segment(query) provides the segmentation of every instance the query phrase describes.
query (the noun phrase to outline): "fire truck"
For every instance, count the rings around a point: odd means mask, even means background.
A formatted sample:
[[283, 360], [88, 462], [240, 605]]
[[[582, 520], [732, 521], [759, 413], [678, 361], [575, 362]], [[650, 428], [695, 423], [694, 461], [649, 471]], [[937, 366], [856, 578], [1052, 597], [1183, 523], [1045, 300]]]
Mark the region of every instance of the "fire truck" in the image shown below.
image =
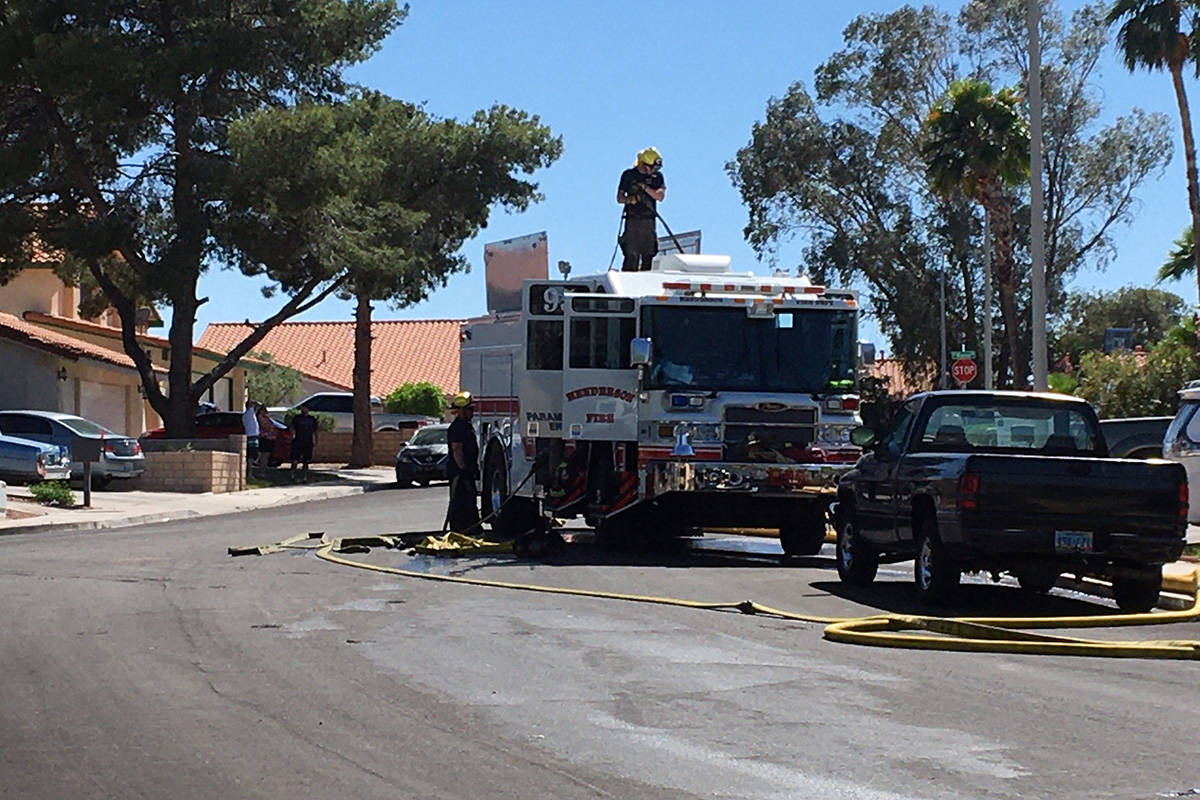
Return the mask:
[[544, 546], [548, 521], [583, 517], [599, 538], [632, 542], [642, 538], [689, 535], [704, 528], [777, 528], [786, 555], [814, 555], [823, 543], [836, 481], [861, 455], [849, 438], [857, 420], [857, 294], [780, 273], [769, 277], [731, 270], [729, 256], [673, 253], [656, 257], [650, 270], [521, 281], [519, 310], [497, 311], [462, 324], [460, 366], [463, 386], [475, 395], [482, 507], [494, 530], [532, 551]]

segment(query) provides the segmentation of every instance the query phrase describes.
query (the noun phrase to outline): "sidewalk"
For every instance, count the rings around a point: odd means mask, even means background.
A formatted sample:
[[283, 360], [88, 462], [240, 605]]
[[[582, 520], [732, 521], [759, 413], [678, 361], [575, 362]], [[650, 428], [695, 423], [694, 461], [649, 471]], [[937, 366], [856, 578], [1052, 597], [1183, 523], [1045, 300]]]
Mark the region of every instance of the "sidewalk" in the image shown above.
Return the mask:
[[362, 469], [342, 469], [333, 465], [312, 465], [317, 472], [310, 483], [250, 489], [242, 492], [214, 494], [151, 492], [114, 488], [104, 491], [92, 491], [92, 508], [82, 508], [83, 495], [81, 490], [75, 491], [77, 506], [70, 508], [46, 507], [34, 502], [27, 486], [7, 486], [7, 516], [0, 514], [0, 535], [57, 531], [64, 532], [106, 529], [239, 512], [352, 495], [384, 488], [394, 483], [394, 470], [389, 467], [374, 467]]

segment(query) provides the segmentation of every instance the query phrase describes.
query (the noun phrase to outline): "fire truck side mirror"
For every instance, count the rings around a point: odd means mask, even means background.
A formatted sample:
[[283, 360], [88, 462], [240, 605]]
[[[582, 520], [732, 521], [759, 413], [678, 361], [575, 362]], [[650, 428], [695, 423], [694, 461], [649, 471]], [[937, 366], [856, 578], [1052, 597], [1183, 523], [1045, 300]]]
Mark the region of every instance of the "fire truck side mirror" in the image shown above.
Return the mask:
[[633, 338], [630, 342], [630, 365], [635, 367], [647, 365], [651, 363], [651, 350], [652, 340], [648, 338]]

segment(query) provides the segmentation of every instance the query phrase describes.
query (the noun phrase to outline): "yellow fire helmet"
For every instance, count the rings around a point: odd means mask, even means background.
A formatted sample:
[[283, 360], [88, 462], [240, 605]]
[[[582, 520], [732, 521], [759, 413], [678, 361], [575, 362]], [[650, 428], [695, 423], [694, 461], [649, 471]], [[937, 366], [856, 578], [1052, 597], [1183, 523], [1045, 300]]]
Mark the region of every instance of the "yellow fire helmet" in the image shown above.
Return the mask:
[[637, 153], [637, 164], [644, 165], [656, 168], [661, 168], [662, 164], [662, 160], [660, 155], [656, 148], [652, 147], [647, 147]]
[[469, 391], [463, 390], [457, 393], [453, 398], [451, 402], [451, 407], [455, 409], [461, 409], [469, 406], [473, 404], [473, 396]]

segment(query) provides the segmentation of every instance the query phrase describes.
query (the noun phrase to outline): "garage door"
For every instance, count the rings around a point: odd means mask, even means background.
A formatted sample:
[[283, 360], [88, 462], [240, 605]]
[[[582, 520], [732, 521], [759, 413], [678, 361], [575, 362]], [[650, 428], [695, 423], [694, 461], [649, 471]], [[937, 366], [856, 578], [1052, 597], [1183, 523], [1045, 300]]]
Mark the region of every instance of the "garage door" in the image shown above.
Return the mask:
[[126, 434], [125, 390], [123, 386], [98, 383], [89, 381], [80, 381], [80, 415], [122, 434]]

